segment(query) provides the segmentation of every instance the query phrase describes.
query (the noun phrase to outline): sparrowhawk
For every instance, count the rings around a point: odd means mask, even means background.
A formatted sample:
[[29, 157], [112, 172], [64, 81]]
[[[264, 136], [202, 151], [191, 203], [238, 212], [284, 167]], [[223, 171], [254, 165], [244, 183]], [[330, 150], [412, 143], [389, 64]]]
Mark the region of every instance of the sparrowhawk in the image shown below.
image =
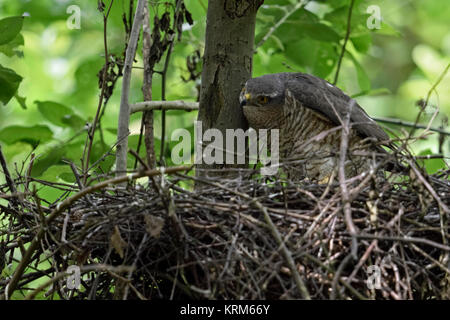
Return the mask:
[[344, 117], [350, 111], [349, 123], [348, 152], [345, 170], [347, 176], [353, 176], [369, 168], [370, 158], [366, 154], [385, 152], [378, 144], [382, 141], [386, 142], [390, 139], [383, 129], [351, 98], [338, 88], [325, 80], [309, 74], [289, 73], [270, 74], [248, 80], [242, 90], [240, 97], [241, 106], [250, 127], [257, 129], [279, 129], [279, 148], [281, 161], [290, 164], [286, 165], [288, 175], [294, 179], [308, 178], [317, 181], [326, 181], [338, 166], [343, 122]]

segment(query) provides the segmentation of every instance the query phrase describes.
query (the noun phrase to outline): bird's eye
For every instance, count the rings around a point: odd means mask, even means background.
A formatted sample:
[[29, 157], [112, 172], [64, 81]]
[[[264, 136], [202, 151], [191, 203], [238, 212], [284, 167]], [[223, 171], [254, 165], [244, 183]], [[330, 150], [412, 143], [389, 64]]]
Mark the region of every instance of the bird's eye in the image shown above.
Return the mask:
[[269, 101], [269, 97], [267, 96], [260, 96], [256, 99], [259, 101], [257, 102], [261, 104], [265, 104]]

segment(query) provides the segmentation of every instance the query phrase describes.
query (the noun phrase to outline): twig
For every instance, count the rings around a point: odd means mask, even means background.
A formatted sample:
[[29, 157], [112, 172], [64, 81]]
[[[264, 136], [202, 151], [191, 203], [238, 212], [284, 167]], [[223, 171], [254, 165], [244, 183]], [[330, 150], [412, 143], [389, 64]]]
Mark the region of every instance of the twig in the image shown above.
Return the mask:
[[[338, 173], [339, 173], [339, 182], [341, 190], [343, 206], [344, 215], [346, 224], [350, 234], [354, 236], [356, 233], [356, 228], [353, 222], [352, 217], [351, 203], [349, 193], [347, 187], [345, 173], [345, 164], [348, 147], [350, 130], [349, 128], [350, 118], [351, 113], [355, 103], [355, 100], [351, 99], [348, 105], [348, 109], [345, 115], [343, 120], [341, 134], [341, 138]], [[352, 237], [352, 255], [356, 260], [357, 254], [357, 243], [356, 238]]]
[[[421, 106], [421, 108], [416, 118], [415, 123], [418, 123], [420, 119], [421, 115], [423, 111], [426, 107], [427, 106], [432, 93], [436, 88], [442, 80], [448, 71], [450, 67], [450, 63], [449, 63], [441, 74], [433, 85], [428, 92], [425, 100]], [[409, 133], [409, 136], [412, 136], [415, 130], [415, 127], [413, 127]]]
[[[199, 107], [199, 102], [188, 102], [181, 100], [174, 100], [172, 101], [149, 101], [141, 102], [130, 105], [130, 114], [150, 110], [184, 110], [189, 112], [194, 111], [198, 111]], [[427, 125], [417, 124], [397, 119], [386, 118], [378, 117], [372, 117], [372, 119], [378, 122], [391, 124], [408, 127], [415, 127], [421, 129], [429, 129], [427, 130], [450, 136], [450, 132], [442, 129], [431, 127], [430, 129]]]
[[333, 300], [337, 299], [336, 298], [336, 294], [339, 293], [340, 296], [340, 293], [336, 291], [338, 291], [337, 284], [341, 277], [341, 273], [342, 273], [345, 267], [352, 258], [353, 254], [351, 253], [347, 255], [340, 264], [333, 278], [332, 285], [331, 295], [330, 299]]
[[408, 160], [408, 163], [421, 182], [423, 183], [426, 188], [437, 202], [442, 209], [446, 214], [450, 214], [450, 210], [437, 194], [435, 190], [432, 187], [425, 179], [418, 169], [416, 167], [412, 161]]
[[351, 0], [351, 1], [348, 13], [347, 22], [347, 28], [345, 37], [340, 56], [338, 62], [334, 80], [333, 83], [334, 86], [337, 83], [340, 70], [342, 61], [346, 50], [346, 46], [351, 32], [351, 22], [352, 12], [354, 4], [354, 0]]
[[[149, 234], [145, 234], [142, 239], [137, 251], [136, 256], [134, 260], [132, 265], [132, 269], [128, 272], [127, 278], [127, 282], [128, 282], [124, 290], [123, 300], [126, 300], [128, 295], [128, 289], [131, 284], [132, 276], [133, 272], [136, 268], [139, 259], [144, 245], [147, 240]], [[144, 298], [140, 293], [136, 292], [137, 290], [135, 291], [138, 295], [141, 300], [145, 300], [145, 296]]]
[[374, 239], [382, 241], [395, 241], [415, 243], [419, 243], [428, 245], [448, 252], [450, 251], [450, 247], [424, 238], [418, 238], [405, 236], [405, 237], [380, 236], [365, 234], [363, 234], [359, 233], [361, 234], [356, 234], [355, 237], [361, 239], [369, 239], [373, 240]]
[[141, 102], [134, 104], [130, 105], [130, 114], [143, 111], [160, 110], [178, 110], [193, 111], [197, 111], [199, 107], [199, 102], [188, 102], [181, 100], [176, 100], [174, 101], [149, 101]]
[[[101, 264], [92, 265], [80, 267], [80, 273], [85, 273], [95, 271], [99, 272], [100, 271], [105, 271], [111, 274], [114, 274], [126, 272], [131, 272], [134, 268], [134, 266], [128, 267], [130, 266], [112, 266]], [[66, 271], [57, 273], [53, 278], [48, 280], [41, 285], [26, 296], [24, 300], [33, 300], [39, 292], [43, 290], [47, 287], [56, 282], [70, 275], [72, 275]]]
[[145, 0], [138, 0], [135, 16], [129, 42], [127, 47], [123, 73], [122, 91], [119, 115], [117, 140], [118, 142], [116, 150], [116, 176], [122, 176], [126, 174], [127, 162], [128, 141], [127, 137], [129, 133], [129, 119], [130, 115], [129, 108], [129, 95], [133, 61], [136, 53], [137, 46], [141, 25], [142, 25], [144, 4]]
[[254, 197], [252, 200], [248, 195], [246, 199], [251, 199], [251, 202], [263, 213], [266, 223], [267, 223], [272, 234], [280, 247], [282, 253], [288, 264], [301, 295], [305, 299], [310, 300], [311, 298], [309, 292], [300, 276], [294, 260], [293, 260], [291, 252], [289, 251], [278, 230], [274, 224], [267, 211], [267, 208], [265, 207], [258, 201]]
[[84, 166], [83, 171], [83, 183], [85, 184], [88, 176], [90, 156], [94, 140], [95, 133], [96, 129], [103, 103], [107, 86], [107, 82], [106, 78], [108, 70], [109, 60], [109, 56], [107, 38], [107, 25], [108, 19], [114, 0], [111, 1], [106, 14], [104, 14], [103, 19], [103, 36], [104, 46], [105, 64], [102, 76], [102, 85], [101, 92], [94, 121], [92, 125], [88, 130], [88, 138], [89, 142], [88, 144], [86, 157], [83, 161]]
[[447, 131], [442, 129], [430, 127], [432, 128], [429, 128], [428, 126], [411, 122], [396, 119], [384, 118], [376, 117], [372, 117], [372, 119], [378, 122], [387, 123], [401, 126], [414, 128], [421, 129], [427, 129], [430, 131], [436, 132], [441, 134], [450, 136], [450, 132]]
[[271, 219], [266, 207], [261, 204], [257, 199], [252, 197], [248, 195], [232, 189], [223, 186], [223, 185], [210, 181], [203, 179], [198, 178], [184, 175], [179, 175], [205, 184], [211, 185], [237, 195], [247, 200], [262, 212], [265, 220], [269, 229], [277, 242], [284, 257], [293, 275], [298, 288], [303, 299], [311, 300], [310, 295], [306, 286], [301, 278], [295, 263], [290, 252], [286, 246], [283, 240], [281, 235]]
[[[56, 208], [45, 218], [45, 225], [49, 225], [53, 221], [73, 203], [86, 195], [102, 189], [114, 184], [120, 184], [129, 180], [133, 180], [147, 176], [149, 177], [161, 174], [161, 170], [148, 170], [128, 175], [130, 176], [121, 176], [101, 182], [93, 186], [85, 188], [74, 195], [66, 199], [62, 202], [58, 204]], [[8, 285], [8, 289], [7, 296], [11, 296], [17, 285], [21, 277], [45, 233], [46, 233], [47, 229], [41, 227], [37, 234], [35, 235], [22, 259], [16, 269], [12, 278]], [[193, 167], [185, 166], [179, 166], [177, 167], [173, 167], [165, 168], [164, 172], [168, 174], [177, 172], [190, 170]], [[0, 300], [6, 296], [6, 292], [4, 295], [0, 296]]]
[[425, 106], [427, 106], [432, 92], [434, 91], [443, 79], [448, 71], [449, 71], [450, 67], [450, 63], [449, 63], [441, 74], [433, 85], [428, 92], [427, 95], [425, 102]]
[[11, 176], [7, 166], [6, 160], [2, 151], [2, 147], [0, 144], [0, 162], [3, 172], [5, 176], [6, 181], [11, 193], [14, 194], [18, 193], [14, 182]]
[[[149, 63], [150, 56], [151, 40], [150, 21], [148, 3], [144, 2], [144, 8], [143, 35], [143, 50], [144, 72], [144, 76], [142, 89], [144, 98], [144, 101], [152, 101], [152, 69]], [[143, 116], [144, 136], [144, 140], [146, 148], [146, 156], [147, 164], [150, 169], [154, 169], [156, 166], [156, 157], [154, 147], [154, 138], [153, 115], [153, 110], [144, 111]], [[130, 106], [130, 113], [132, 113], [132, 106]]]
[[280, 19], [278, 21], [275, 25], [271, 27], [267, 33], [258, 43], [255, 47], [254, 50], [256, 52], [258, 48], [264, 44], [272, 35], [289, 17], [303, 6], [306, 2], [304, 1], [300, 1], [290, 10]]
[[[167, 73], [169, 66], [170, 59], [174, 44], [175, 40], [175, 34], [172, 34], [173, 38], [169, 45], [162, 73], [161, 82], [161, 98], [164, 102], [166, 99], [166, 93]], [[160, 151], [159, 164], [164, 165], [165, 136], [166, 126], [166, 113], [163, 108], [161, 118], [161, 138]], [[176, 25], [178, 20], [179, 13], [181, 6], [182, 0], [176, 0], [176, 6], [174, 14], [173, 29], [174, 30], [176, 29]]]

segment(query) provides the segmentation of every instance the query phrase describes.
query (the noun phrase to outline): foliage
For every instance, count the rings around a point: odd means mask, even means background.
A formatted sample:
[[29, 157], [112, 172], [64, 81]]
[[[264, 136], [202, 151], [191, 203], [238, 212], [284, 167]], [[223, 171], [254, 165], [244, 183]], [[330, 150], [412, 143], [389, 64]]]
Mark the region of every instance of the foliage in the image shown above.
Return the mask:
[[[94, 180], [101, 180], [113, 169], [121, 78], [121, 64], [131, 24], [133, 8], [128, 0], [79, 1], [59, 0], [17, 0], [0, 2], [0, 141], [10, 169], [17, 176], [31, 176], [30, 188], [36, 188], [39, 196], [50, 203], [71, 193], [45, 186], [38, 179], [72, 185], [76, 183], [70, 164], [78, 168], [89, 167]], [[426, 123], [433, 119], [433, 126], [449, 130], [447, 117], [450, 112], [450, 75], [442, 73], [450, 62], [450, 34], [447, 27], [450, 8], [443, 0], [419, 1], [355, 0], [351, 18], [351, 30], [336, 84], [353, 97], [372, 115]], [[296, 0], [267, 0], [258, 12], [255, 40], [256, 51], [253, 62], [253, 76], [276, 72], [297, 71], [311, 73], [333, 82], [348, 29], [347, 23], [351, 0], [311, 0], [300, 3]], [[201, 57], [204, 47], [207, 0], [186, 0], [181, 20], [174, 21], [175, 1], [151, 1], [153, 38], [160, 44], [161, 50], [153, 52], [154, 76], [152, 86], [154, 99], [197, 101], [201, 69]], [[171, 166], [170, 153], [176, 142], [169, 139], [176, 128], [187, 128], [192, 134], [196, 112], [167, 111], [165, 139], [162, 138], [162, 115], [155, 111], [155, 150], [158, 159], [163, 140], [166, 164]], [[449, 140], [435, 134], [431, 137], [419, 139], [412, 145], [414, 153], [423, 156], [443, 154], [445, 158], [421, 159], [421, 163], [431, 174], [443, 169], [450, 154]], [[108, 66], [105, 98], [107, 102], [102, 109], [88, 165], [83, 163], [87, 137], [97, 110], [105, 60], [103, 15], [111, 3], [111, 11], [107, 20]], [[132, 102], [142, 101], [142, 48], [140, 44], [136, 58], [131, 90]], [[144, 159], [145, 149], [138, 146], [141, 121], [141, 114], [131, 116], [129, 146]], [[68, 6], [78, 5], [82, 12], [80, 29], [68, 28]], [[373, 18], [369, 6], [378, 6], [382, 17], [379, 28], [368, 29], [368, 20]], [[172, 41], [174, 46], [164, 79], [161, 73], [165, 68], [165, 58]], [[395, 134], [406, 135], [396, 126], [389, 126]], [[136, 159], [130, 155], [127, 166], [132, 169]], [[428, 104], [422, 105], [416, 102], [429, 96]], [[444, 74], [441, 82], [432, 90], [433, 84]], [[441, 111], [433, 118], [437, 107]], [[0, 173], [0, 183], [5, 180]]]
[[[0, 22], [0, 101], [7, 106], [0, 109], [0, 140], [6, 144], [6, 157], [21, 162], [30, 160], [29, 153], [34, 151], [48, 165], [66, 165], [63, 160], [70, 161], [81, 167], [82, 152], [86, 134], [85, 124], [93, 120], [100, 90], [98, 77], [103, 64], [102, 17], [94, 1], [77, 1], [82, 13], [80, 29], [69, 29], [66, 22], [70, 14], [66, 12], [70, 2], [46, 0], [37, 5], [24, 0], [0, 4], [4, 15]], [[412, 121], [419, 110], [413, 102], [424, 97], [448, 61], [449, 46], [444, 28], [446, 20], [444, 12], [434, 16], [441, 1], [435, 0], [426, 5], [414, 2], [397, 5], [380, 1], [371, 2], [356, 0], [351, 19], [351, 31], [339, 76], [338, 86], [348, 93], [356, 96], [371, 114], [378, 116], [393, 116]], [[292, 71], [308, 72], [333, 81], [346, 32], [350, 1], [304, 1], [302, 6], [296, 1], [269, 0], [259, 9], [255, 39], [256, 51], [253, 68], [255, 76], [271, 72]], [[153, 51], [155, 70], [164, 70], [164, 56], [173, 33], [182, 32], [184, 36], [174, 38], [175, 44], [167, 73], [167, 88], [165, 94], [167, 99], [197, 100], [200, 64], [199, 59], [203, 49], [207, 0], [186, 1], [182, 14], [186, 22], [182, 25], [173, 21], [174, 4], [162, 2], [151, 5], [153, 40], [161, 44], [160, 51]], [[120, 62], [124, 51], [124, 44], [131, 25], [128, 1], [113, 3], [108, 20], [107, 40], [112, 61]], [[114, 145], [120, 91], [112, 89], [120, 85], [120, 70], [118, 70], [119, 82], [110, 84], [111, 98], [103, 111], [98, 134], [94, 137], [94, 145], [98, 147], [90, 163], [94, 163], [101, 158], [100, 151], [109, 151]], [[438, 104], [442, 111], [434, 123], [443, 122], [450, 108], [446, 87], [449, 83], [449, 75], [431, 96], [430, 106]], [[173, 129], [191, 127], [196, 114], [166, 113], [169, 138]], [[375, 4], [379, 6], [383, 18], [379, 29], [369, 29], [366, 24], [370, 17], [368, 7]], [[141, 101], [141, 73], [136, 69], [132, 84], [132, 99], [136, 102]], [[436, 154], [438, 144], [436, 138], [418, 142], [415, 146], [417, 153], [428, 148]], [[153, 83], [153, 99], [162, 99], [162, 78], [156, 72]], [[155, 113], [156, 144], [161, 142], [161, 114]], [[139, 134], [140, 115], [133, 115], [131, 121], [132, 134]], [[418, 19], [422, 25], [433, 24], [432, 37], [427, 37], [426, 28], [419, 28], [412, 22]], [[174, 143], [165, 138], [165, 155], [168, 156]], [[41, 168], [32, 172], [37, 175], [43, 174], [48, 167], [40, 163]], [[14, 143], [26, 142], [29, 147], [15, 148]], [[135, 66], [142, 65], [140, 47]], [[110, 1], [103, 1], [103, 12], [110, 5]], [[412, 11], [418, 6], [423, 9], [420, 15]], [[131, 138], [131, 148], [137, 148], [137, 142]], [[442, 152], [448, 155], [448, 146], [444, 143]], [[110, 169], [113, 163], [109, 161], [102, 169]], [[430, 118], [430, 112], [425, 112], [424, 122]], [[391, 65], [381, 72], [379, 65]], [[398, 52], [392, 52], [391, 46], [399, 47]], [[416, 37], [405, 37], [410, 32]], [[130, 155], [129, 164], [135, 163]], [[14, 133], [23, 127], [19, 135]], [[54, 181], [62, 176], [53, 176]], [[17, 16], [26, 12], [25, 17]]]

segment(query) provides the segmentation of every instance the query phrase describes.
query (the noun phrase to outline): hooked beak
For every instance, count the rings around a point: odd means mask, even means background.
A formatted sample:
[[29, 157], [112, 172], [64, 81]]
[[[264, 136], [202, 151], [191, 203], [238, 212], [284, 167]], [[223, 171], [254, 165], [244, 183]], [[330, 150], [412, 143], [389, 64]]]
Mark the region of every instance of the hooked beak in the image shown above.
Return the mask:
[[251, 99], [251, 94], [248, 93], [244, 95], [244, 99], [241, 101], [240, 106], [241, 108], [247, 104], [247, 101]]

